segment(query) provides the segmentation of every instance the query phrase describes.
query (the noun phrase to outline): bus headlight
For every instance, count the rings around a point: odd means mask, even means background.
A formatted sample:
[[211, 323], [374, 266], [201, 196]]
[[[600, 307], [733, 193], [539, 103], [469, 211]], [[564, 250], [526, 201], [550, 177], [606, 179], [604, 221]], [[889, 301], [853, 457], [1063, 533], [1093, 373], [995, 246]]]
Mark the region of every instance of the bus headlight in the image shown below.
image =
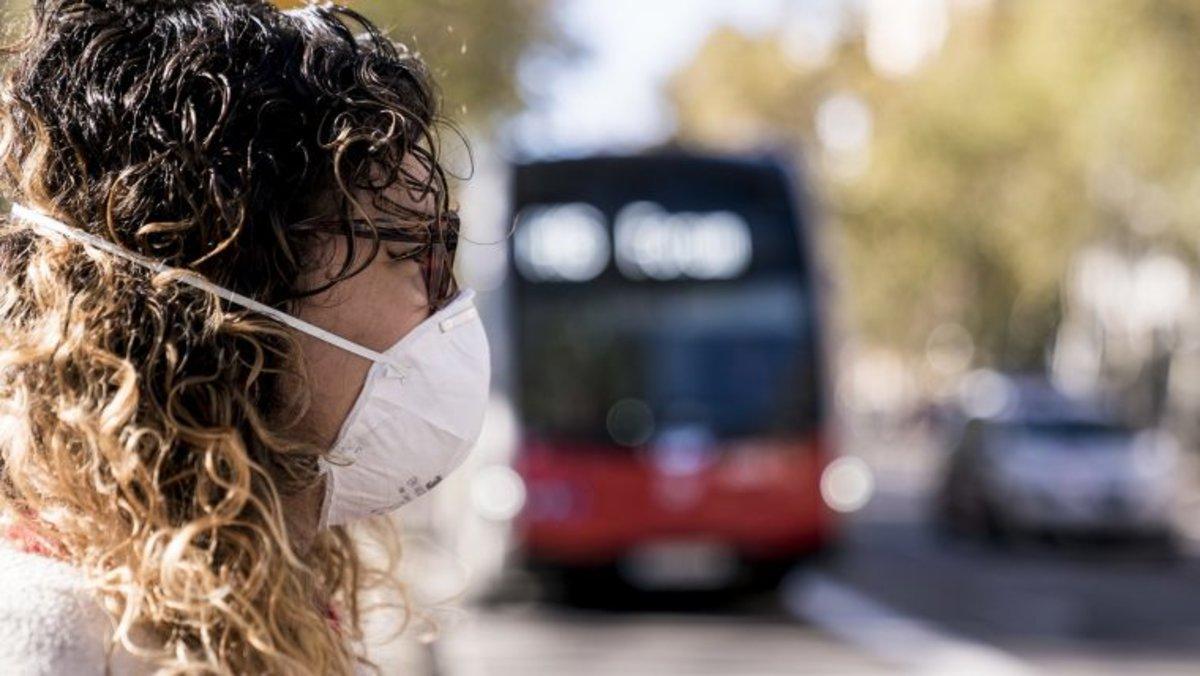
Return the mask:
[[510, 467], [503, 465], [491, 465], [480, 470], [473, 479], [470, 491], [472, 505], [480, 516], [493, 521], [508, 521], [515, 517], [525, 505], [526, 497], [526, 487], [521, 477]]
[[862, 509], [870, 500], [874, 493], [875, 483], [873, 473], [869, 467], [862, 459], [855, 457], [840, 457], [830, 463], [822, 474], [820, 482], [821, 495], [825, 503], [833, 510], [840, 513], [851, 513]]

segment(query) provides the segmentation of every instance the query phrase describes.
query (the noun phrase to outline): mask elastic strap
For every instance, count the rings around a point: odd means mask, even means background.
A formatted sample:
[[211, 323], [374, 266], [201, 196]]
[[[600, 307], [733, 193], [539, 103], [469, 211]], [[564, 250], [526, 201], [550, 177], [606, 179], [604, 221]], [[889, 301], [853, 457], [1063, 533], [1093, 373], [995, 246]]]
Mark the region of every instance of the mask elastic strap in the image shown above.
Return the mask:
[[198, 274], [165, 265], [160, 261], [131, 252], [110, 241], [76, 228], [17, 203], [13, 203], [11, 212], [13, 216], [65, 237], [79, 241], [122, 259], [149, 269], [157, 273], [170, 273], [176, 275], [178, 280], [197, 289], [210, 293], [233, 304], [266, 316], [336, 347], [373, 362], [386, 363], [390, 361], [386, 356], [284, 312], [238, 293], [212, 283]]

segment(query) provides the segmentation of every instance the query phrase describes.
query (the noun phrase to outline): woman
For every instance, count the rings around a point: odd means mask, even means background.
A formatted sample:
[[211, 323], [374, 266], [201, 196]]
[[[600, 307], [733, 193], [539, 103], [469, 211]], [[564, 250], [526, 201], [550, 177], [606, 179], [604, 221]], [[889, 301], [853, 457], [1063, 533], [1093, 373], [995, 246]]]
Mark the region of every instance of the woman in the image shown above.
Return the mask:
[[349, 673], [358, 661], [359, 596], [369, 584], [345, 525], [388, 512], [425, 493], [460, 462], [479, 432], [488, 384], [488, 346], [471, 299], [451, 278], [458, 229], [436, 150], [437, 100], [426, 68], [355, 12], [329, 4], [283, 12], [260, 0], [35, 0], [28, 36], [10, 48], [0, 92], [0, 175], [14, 211], [0, 229], [0, 511], [8, 541], [0, 550], [0, 673], [125, 673], [155, 669], [169, 673]]

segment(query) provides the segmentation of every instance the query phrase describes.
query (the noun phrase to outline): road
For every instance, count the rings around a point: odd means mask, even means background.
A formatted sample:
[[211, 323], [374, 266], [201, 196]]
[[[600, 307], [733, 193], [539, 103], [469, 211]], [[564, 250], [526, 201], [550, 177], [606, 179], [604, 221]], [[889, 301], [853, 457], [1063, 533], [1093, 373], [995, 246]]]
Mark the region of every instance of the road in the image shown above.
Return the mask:
[[847, 674], [880, 673], [881, 663], [815, 630], [773, 615], [644, 613], [628, 615], [574, 611], [544, 607], [486, 611], [474, 617], [472, 623], [439, 647], [437, 652], [444, 674], [519, 676], [547, 674], [593, 675], [686, 674]]
[[827, 568], [799, 568], [777, 594], [686, 610], [631, 607], [589, 611], [535, 600], [537, 594], [471, 610], [450, 626], [432, 648], [434, 672], [451, 676], [559, 674], [971, 674], [1200, 674], [1200, 558], [1188, 555], [1172, 560], [1149, 552], [1112, 548], [1067, 551], [1043, 544], [1001, 548], [974, 541], [948, 541], [937, 536], [925, 521], [923, 506], [928, 483], [890, 476], [884, 471], [883, 492], [848, 527], [844, 554]]
[[976, 541], [943, 541], [911, 510], [893, 503], [851, 530], [850, 551], [834, 573], [842, 584], [894, 611], [930, 623], [941, 632], [996, 649], [1019, 660], [1033, 673], [1198, 673], [1200, 663], [1200, 560], [1186, 554], [1173, 561], [1139, 549], [1090, 548], [1065, 550], [1038, 543], [1002, 549]]

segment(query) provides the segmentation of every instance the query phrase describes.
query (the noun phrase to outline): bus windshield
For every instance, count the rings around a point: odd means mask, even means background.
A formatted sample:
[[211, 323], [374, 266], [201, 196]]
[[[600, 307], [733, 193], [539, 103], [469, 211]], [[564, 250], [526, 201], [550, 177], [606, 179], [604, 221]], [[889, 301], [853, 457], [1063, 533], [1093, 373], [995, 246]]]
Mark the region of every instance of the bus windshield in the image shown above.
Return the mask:
[[795, 277], [784, 276], [722, 285], [718, 288], [597, 287], [568, 294], [550, 294], [525, 308], [521, 382], [523, 413], [528, 430], [549, 437], [614, 442], [632, 446], [681, 425], [700, 428], [718, 438], [787, 433], [804, 429], [811, 420], [814, 401], [812, 345], [805, 324], [809, 311]]

